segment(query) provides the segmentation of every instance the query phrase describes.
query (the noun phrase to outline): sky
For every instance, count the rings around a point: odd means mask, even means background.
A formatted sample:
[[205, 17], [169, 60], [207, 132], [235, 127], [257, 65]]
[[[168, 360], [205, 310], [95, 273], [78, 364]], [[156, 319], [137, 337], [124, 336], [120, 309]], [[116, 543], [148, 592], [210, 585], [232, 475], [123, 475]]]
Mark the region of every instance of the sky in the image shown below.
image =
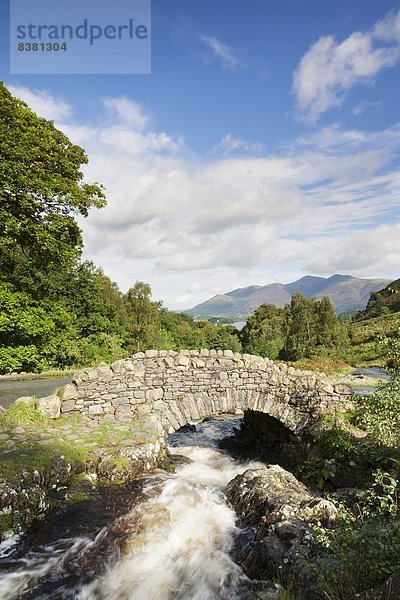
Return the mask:
[[152, 0], [152, 67], [149, 75], [11, 75], [9, 64], [9, 10], [7, 0], [0, 0], [0, 77], [15, 96], [24, 100], [38, 115], [55, 120], [55, 124], [86, 151], [90, 163], [84, 168], [85, 181], [99, 181], [106, 187], [107, 208], [92, 210], [87, 218], [80, 221], [85, 243], [84, 258], [91, 259], [125, 291], [139, 279], [151, 284], [154, 297], [172, 309], [186, 309], [214, 295], [249, 285], [292, 281], [306, 275], [329, 276], [336, 273], [365, 277], [400, 277], [400, 0], [337, 0], [329, 2], [309, 0]]

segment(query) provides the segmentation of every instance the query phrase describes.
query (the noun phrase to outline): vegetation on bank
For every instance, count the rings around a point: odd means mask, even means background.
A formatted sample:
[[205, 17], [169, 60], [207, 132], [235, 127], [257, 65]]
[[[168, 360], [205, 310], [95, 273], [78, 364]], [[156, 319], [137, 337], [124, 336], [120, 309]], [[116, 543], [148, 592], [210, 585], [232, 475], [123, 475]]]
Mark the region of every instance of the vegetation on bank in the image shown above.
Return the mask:
[[15, 403], [0, 420], [0, 460], [1, 464], [0, 489], [2, 500], [0, 512], [0, 541], [25, 530], [51, 507], [62, 510], [69, 504], [79, 502], [96, 493], [97, 486], [121, 483], [132, 479], [149, 462], [153, 465], [153, 458], [149, 458], [144, 449], [145, 460], [141, 458], [141, 446], [155, 443], [157, 438], [151, 425], [141, 422], [132, 423], [128, 426], [116, 421], [97, 423], [80, 414], [64, 416], [54, 420], [49, 419], [36, 409], [34, 400]]
[[384, 367], [387, 362], [387, 340], [395, 334], [400, 324], [400, 311], [364, 320], [350, 318], [345, 320], [335, 314], [330, 302], [326, 297], [320, 301], [303, 297], [299, 292], [293, 296], [291, 303], [282, 308], [271, 305], [261, 305], [248, 320], [239, 337], [244, 351], [281, 360], [288, 360], [298, 367], [323, 372], [329, 375], [348, 370], [350, 366], [371, 366]]
[[395, 332], [386, 337], [385, 345], [392, 371], [392, 379], [378, 388], [370, 397], [354, 397], [355, 409], [347, 413], [337, 415], [328, 419], [324, 430], [317, 435], [316, 441], [318, 452], [313, 460], [305, 464], [303, 474], [305, 481], [320, 490], [341, 487], [340, 483], [343, 477], [351, 478], [352, 490], [344, 490], [335, 496], [340, 512], [340, 519], [335, 527], [315, 527], [315, 537], [320, 549], [318, 557], [308, 565], [317, 589], [328, 600], [345, 600], [382, 583], [400, 569], [400, 353], [400, 326]]
[[355, 365], [382, 366], [386, 364], [387, 356], [386, 340], [395, 333], [400, 324], [400, 312], [366, 320], [349, 322], [348, 327], [350, 343], [343, 356], [348, 363]]
[[371, 293], [370, 298], [365, 309], [365, 310], [358, 312], [355, 318], [356, 321], [363, 321], [400, 312], [400, 279], [397, 279], [379, 291]]

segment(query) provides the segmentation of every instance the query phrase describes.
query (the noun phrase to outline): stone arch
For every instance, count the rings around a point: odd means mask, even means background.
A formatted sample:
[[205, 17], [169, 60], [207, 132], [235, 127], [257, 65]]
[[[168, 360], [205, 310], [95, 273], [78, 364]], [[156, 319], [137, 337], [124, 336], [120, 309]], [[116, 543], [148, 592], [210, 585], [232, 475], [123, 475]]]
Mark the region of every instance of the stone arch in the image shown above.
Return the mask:
[[199, 421], [208, 416], [226, 414], [241, 414], [247, 410], [268, 414], [296, 435], [300, 434], [307, 426], [317, 421], [320, 416], [344, 400], [349, 392], [344, 386], [334, 385], [325, 377], [309, 371], [299, 371], [283, 363], [276, 363], [266, 358], [226, 351], [204, 350], [164, 351], [150, 350], [116, 362], [109, 366], [102, 364], [97, 369], [89, 369], [75, 375], [72, 384], [67, 385], [61, 392], [61, 413], [82, 412], [92, 418], [126, 420], [131, 419], [153, 421], [158, 424], [160, 434], [167, 435], [189, 422]]

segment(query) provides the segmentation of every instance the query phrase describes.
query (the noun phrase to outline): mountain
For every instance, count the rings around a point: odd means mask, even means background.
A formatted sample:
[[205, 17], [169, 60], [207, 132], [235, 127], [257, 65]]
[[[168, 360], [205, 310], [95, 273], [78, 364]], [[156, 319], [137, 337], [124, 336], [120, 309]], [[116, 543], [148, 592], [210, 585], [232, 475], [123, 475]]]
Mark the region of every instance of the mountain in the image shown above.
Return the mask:
[[382, 279], [361, 279], [346, 275], [337, 274], [327, 278], [310, 276], [306, 276], [294, 282], [286, 284], [274, 283], [263, 286], [255, 285], [234, 290], [225, 294], [219, 294], [185, 312], [190, 315], [197, 317], [224, 316], [236, 316], [241, 317], [251, 315], [261, 304], [268, 303], [283, 306], [290, 301], [293, 294], [298, 291], [307, 297], [321, 298], [325, 296], [329, 297], [338, 313], [361, 310], [365, 308], [370, 297], [371, 292], [375, 292], [386, 286], [390, 280]]

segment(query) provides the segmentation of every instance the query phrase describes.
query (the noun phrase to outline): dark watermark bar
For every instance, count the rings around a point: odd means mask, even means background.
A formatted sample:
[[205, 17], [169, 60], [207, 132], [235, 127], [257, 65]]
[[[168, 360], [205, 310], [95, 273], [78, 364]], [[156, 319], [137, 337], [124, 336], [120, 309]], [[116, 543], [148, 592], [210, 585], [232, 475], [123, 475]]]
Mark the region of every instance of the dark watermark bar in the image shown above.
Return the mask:
[[117, 0], [119, 2], [91, 0], [69, 0], [63, 3], [53, 0], [10, 0], [10, 73], [18, 74], [149, 74], [151, 70], [151, 0]]

